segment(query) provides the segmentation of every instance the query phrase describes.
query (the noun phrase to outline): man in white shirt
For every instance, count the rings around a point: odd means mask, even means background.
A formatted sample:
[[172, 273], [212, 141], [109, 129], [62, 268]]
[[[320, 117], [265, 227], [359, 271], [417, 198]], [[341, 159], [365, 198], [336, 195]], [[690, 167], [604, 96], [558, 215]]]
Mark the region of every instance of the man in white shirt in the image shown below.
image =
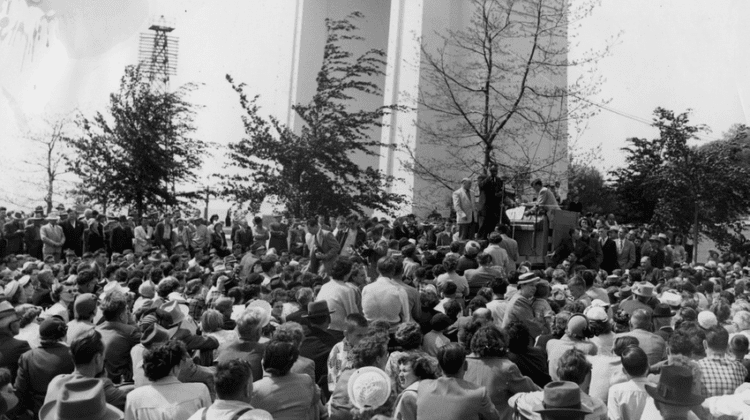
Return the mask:
[[610, 420], [637, 420], [641, 418], [649, 396], [645, 389], [645, 384], [654, 385], [647, 378], [649, 371], [649, 364], [647, 355], [641, 348], [633, 346], [625, 349], [621, 356], [623, 371], [630, 379], [626, 382], [613, 385], [609, 388], [607, 407], [608, 405], [608, 416]]

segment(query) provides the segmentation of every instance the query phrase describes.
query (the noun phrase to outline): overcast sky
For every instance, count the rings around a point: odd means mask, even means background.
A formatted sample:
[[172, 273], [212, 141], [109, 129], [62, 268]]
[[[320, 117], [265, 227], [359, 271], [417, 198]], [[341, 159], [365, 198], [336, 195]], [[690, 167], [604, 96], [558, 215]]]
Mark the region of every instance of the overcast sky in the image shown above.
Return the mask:
[[[180, 66], [176, 84], [189, 81], [205, 83], [194, 99], [204, 107], [198, 119], [202, 139], [224, 143], [242, 136], [239, 106], [223, 75], [231, 72], [258, 92], [269, 114], [284, 114], [289, 77], [278, 70], [287, 67], [291, 54], [289, 29], [294, 13], [294, 0], [246, 0], [228, 3], [205, 0], [113, 0], [86, 2], [91, 10], [80, 11], [67, 0], [0, 0], [0, 101], [0, 149], [4, 152], [0, 204], [13, 208], [28, 195], [29, 187], [21, 182], [30, 176], [23, 161], [31, 155], [31, 146], [19, 135], [25, 128], [38, 126], [41, 115], [65, 114], [76, 108], [88, 113], [105, 106], [108, 93], [116, 89], [124, 66], [136, 63], [138, 34], [147, 28], [151, 18], [164, 13], [176, 20], [175, 36], [180, 38]], [[708, 125], [714, 132], [703, 137], [713, 140], [734, 123], [746, 123], [750, 98], [750, 24], [750, 0], [605, 0], [583, 23], [574, 54], [602, 44], [602, 40], [623, 31], [610, 56], [601, 61], [597, 70], [606, 77], [598, 97], [589, 99], [599, 103], [610, 100], [606, 110], [589, 120], [585, 132], [573, 140], [582, 151], [601, 145], [603, 159], [595, 163], [604, 170], [623, 164], [622, 148], [627, 137], [653, 137], [656, 133], [648, 124], [657, 105], [680, 112], [693, 108], [693, 122]], [[251, 30], [263, 35], [239, 46], [236, 40]], [[46, 21], [58, 19], [48, 37]], [[221, 166], [214, 162], [203, 173], [211, 173]]]

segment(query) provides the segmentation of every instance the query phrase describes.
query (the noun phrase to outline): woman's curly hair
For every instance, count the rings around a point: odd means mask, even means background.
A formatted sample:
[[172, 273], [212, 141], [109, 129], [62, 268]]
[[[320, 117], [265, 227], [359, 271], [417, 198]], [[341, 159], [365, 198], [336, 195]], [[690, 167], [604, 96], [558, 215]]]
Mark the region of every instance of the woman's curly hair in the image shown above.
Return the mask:
[[382, 334], [372, 334], [362, 339], [351, 351], [351, 355], [353, 363], [353, 368], [357, 369], [368, 366], [374, 366], [379, 358], [387, 355], [387, 342], [384, 341]]
[[485, 326], [478, 329], [478, 330], [472, 337], [470, 347], [472, 352], [479, 357], [503, 357], [507, 355], [508, 349], [508, 336], [502, 331], [493, 326]]
[[187, 349], [183, 342], [175, 340], [171, 340], [157, 345], [150, 349], [145, 350], [143, 357], [143, 368], [146, 376], [149, 380], [154, 381], [167, 377], [175, 366], [179, 366], [182, 361], [188, 357]]
[[405, 350], [410, 350], [420, 348], [422, 344], [423, 337], [420, 325], [414, 322], [408, 322], [400, 325], [395, 333], [395, 341]]

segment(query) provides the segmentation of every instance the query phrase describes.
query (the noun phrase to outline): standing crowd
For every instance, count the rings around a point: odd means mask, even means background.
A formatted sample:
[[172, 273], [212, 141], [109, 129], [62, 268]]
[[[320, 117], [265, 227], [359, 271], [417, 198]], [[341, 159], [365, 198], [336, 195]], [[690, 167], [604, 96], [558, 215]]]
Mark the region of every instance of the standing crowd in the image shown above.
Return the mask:
[[272, 221], [192, 216], [150, 214], [139, 219], [60, 209], [45, 215], [41, 208], [30, 218], [0, 209], [3, 232], [0, 249], [0, 415], [10, 419], [229, 419], [401, 419], [679, 419], [750, 418], [750, 268], [746, 256], [713, 253], [707, 262], [697, 265], [679, 233], [619, 224], [614, 217], [580, 217], [579, 224], [548, 257], [548, 268], [537, 271], [521, 258], [510, 227], [498, 214], [476, 234], [466, 226], [475, 216], [457, 213], [455, 220], [435, 217], [420, 221], [413, 215], [390, 220], [354, 216], [300, 221], [279, 215]]

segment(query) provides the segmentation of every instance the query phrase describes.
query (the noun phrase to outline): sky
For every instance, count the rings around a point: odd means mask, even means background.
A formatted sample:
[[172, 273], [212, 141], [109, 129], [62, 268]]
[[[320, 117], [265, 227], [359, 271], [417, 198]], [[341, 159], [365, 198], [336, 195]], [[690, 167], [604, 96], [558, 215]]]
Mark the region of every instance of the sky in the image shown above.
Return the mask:
[[[22, 133], [43, 126], [43, 116], [70, 115], [78, 110], [89, 116], [106, 105], [108, 93], [117, 89], [123, 66], [137, 62], [138, 33], [146, 31], [152, 20], [163, 14], [176, 24], [173, 34], [179, 38], [178, 75], [172, 80], [175, 86], [189, 81], [203, 84], [191, 99], [203, 107], [198, 114], [198, 138], [222, 144], [240, 139], [243, 133], [237, 97], [223, 77], [228, 73], [248, 84], [249, 91], [260, 94], [263, 110], [284, 120], [288, 115], [292, 30], [296, 0], [246, 0], [221, 3], [208, 0], [116, 0], [76, 2], [69, 0], [0, 0], [0, 145], [4, 183], [0, 183], [0, 206], [30, 208], [41, 203], [42, 193], [24, 181], [39, 176], [28, 163], [38, 150]], [[604, 0], [582, 24], [573, 42], [573, 55], [601, 46], [605, 39], [621, 33], [609, 56], [601, 60], [596, 71], [604, 76], [600, 94], [589, 99], [608, 108], [586, 122], [586, 129], [573, 139], [576, 149], [584, 151], [601, 147], [601, 158], [592, 163], [604, 171], [623, 164], [626, 137], [655, 137], [656, 131], [648, 124], [657, 105], [680, 112], [692, 109], [692, 122], [709, 125], [713, 132], [702, 135], [705, 140], [717, 138], [734, 123], [747, 123], [750, 99], [750, 53], [750, 25], [744, 24], [750, 13], [749, 0]], [[201, 172], [201, 183], [222, 167], [221, 153], [217, 153]], [[211, 211], [225, 209], [228, 203], [214, 202]], [[570, 79], [590, 69], [571, 70]]]

